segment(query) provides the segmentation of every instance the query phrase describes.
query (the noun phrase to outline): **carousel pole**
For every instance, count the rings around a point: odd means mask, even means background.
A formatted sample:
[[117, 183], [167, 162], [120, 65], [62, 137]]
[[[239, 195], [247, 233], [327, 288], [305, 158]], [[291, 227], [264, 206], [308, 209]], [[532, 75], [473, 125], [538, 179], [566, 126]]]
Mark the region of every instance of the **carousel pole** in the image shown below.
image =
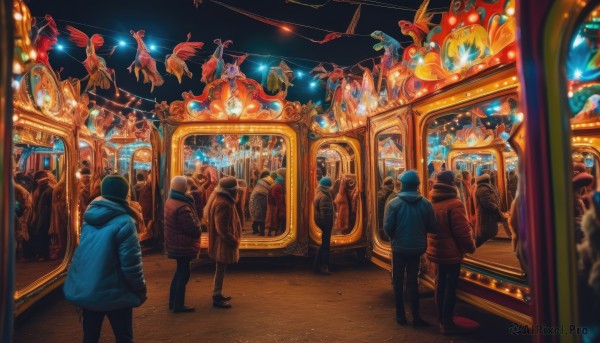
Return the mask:
[[[0, 160], [3, 166], [0, 170], [0, 210], [0, 246], [0, 279], [4, 281], [0, 283], [0, 342], [12, 342], [14, 307], [15, 265], [14, 242], [14, 190], [12, 186], [12, 139], [0, 140]], [[12, 104], [11, 73], [13, 49], [13, 25], [12, 16], [13, 1], [5, 0], [0, 2], [0, 137], [11, 137], [13, 111]]]

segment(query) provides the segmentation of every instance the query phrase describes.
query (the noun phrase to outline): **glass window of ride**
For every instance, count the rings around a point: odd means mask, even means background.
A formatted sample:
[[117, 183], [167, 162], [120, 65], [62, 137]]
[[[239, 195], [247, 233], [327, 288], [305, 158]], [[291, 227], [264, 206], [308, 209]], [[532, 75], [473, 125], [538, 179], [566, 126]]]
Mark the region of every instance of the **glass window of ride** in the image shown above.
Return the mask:
[[[349, 139], [325, 139], [324, 142], [315, 142], [314, 157], [315, 163], [314, 176], [311, 181], [312, 199], [314, 199], [315, 191], [319, 185], [318, 182], [324, 177], [330, 178], [332, 182], [331, 191], [334, 213], [332, 233], [332, 243], [351, 243], [337, 236], [351, 235], [361, 224], [361, 210], [360, 187], [359, 182], [361, 178], [359, 171], [360, 166], [357, 159], [357, 141]], [[312, 208], [311, 225], [314, 230], [318, 228], [314, 221], [314, 208]], [[313, 231], [313, 238], [319, 242]]]
[[221, 178], [231, 176], [235, 177], [238, 182], [237, 210], [243, 226], [242, 238], [263, 237], [281, 237], [289, 232], [287, 194], [290, 192], [288, 178], [290, 174], [288, 170], [288, 148], [289, 140], [285, 135], [271, 134], [222, 134], [216, 135], [196, 134], [185, 137], [182, 152], [182, 173], [188, 177], [188, 187], [194, 199], [199, 218], [203, 218], [203, 210], [208, 200], [217, 187]]
[[398, 177], [406, 170], [404, 144], [403, 135], [400, 128], [392, 127], [377, 133], [375, 141], [376, 146], [377, 166], [377, 223], [379, 240], [383, 242], [389, 243], [390, 239], [388, 235], [383, 231], [383, 220], [385, 208], [390, 201], [399, 193], [401, 186]]
[[44, 276], [57, 269], [63, 262], [68, 245], [68, 236], [69, 220], [66, 187], [66, 163], [65, 142], [59, 137], [47, 132], [15, 126], [13, 136], [13, 143], [15, 202], [16, 270], [15, 288], [18, 293], [31, 286]]
[[518, 181], [517, 170], [518, 157], [507, 141], [514, 127], [523, 119], [518, 106], [518, 96], [515, 94], [502, 96], [481, 102], [457, 108], [432, 117], [427, 124], [427, 140], [425, 170], [427, 178], [424, 188], [428, 194], [433, 188], [437, 174], [448, 169], [455, 172], [455, 185], [458, 190], [458, 197], [463, 202], [467, 216], [473, 225], [477, 248], [476, 252], [469, 255], [467, 261], [489, 269], [502, 270], [515, 277], [522, 277], [525, 272], [525, 266], [513, 247], [512, 233], [508, 223], [508, 213], [511, 204], [516, 195]]
[[600, 247], [598, 218], [600, 218], [600, 199], [597, 178], [599, 174], [598, 165], [600, 158], [600, 65], [597, 61], [600, 53], [600, 5], [586, 13], [584, 18], [576, 26], [570, 41], [566, 65], [566, 75], [568, 110], [572, 131], [571, 155], [573, 164], [573, 176], [572, 180], [573, 192], [574, 234], [577, 254], [579, 307], [580, 311], [580, 322], [582, 326], [598, 322], [598, 310], [597, 305], [600, 300], [600, 276], [598, 272], [600, 264]]

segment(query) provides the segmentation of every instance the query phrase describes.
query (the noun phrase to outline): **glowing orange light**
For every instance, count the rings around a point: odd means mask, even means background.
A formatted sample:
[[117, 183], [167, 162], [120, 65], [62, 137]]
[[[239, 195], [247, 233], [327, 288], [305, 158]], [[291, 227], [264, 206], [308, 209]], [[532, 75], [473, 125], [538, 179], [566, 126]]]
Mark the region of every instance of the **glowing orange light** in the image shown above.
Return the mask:
[[285, 26], [280, 27], [285, 31], [290, 32], [291, 32], [291, 29]]
[[469, 15], [468, 20], [472, 23], [476, 22], [479, 18], [479, 15], [475, 13]]
[[457, 17], [452, 16], [451, 15], [448, 19], [449, 24], [452, 25], [456, 24], [457, 19], [455, 18]]
[[513, 7], [509, 7], [508, 9], [507, 7], [506, 14], [509, 16], [511, 16], [515, 14], [515, 8]]
[[515, 58], [515, 52], [511, 50], [512, 51], [509, 51], [507, 55], [509, 59], [510, 58], [511, 59]]

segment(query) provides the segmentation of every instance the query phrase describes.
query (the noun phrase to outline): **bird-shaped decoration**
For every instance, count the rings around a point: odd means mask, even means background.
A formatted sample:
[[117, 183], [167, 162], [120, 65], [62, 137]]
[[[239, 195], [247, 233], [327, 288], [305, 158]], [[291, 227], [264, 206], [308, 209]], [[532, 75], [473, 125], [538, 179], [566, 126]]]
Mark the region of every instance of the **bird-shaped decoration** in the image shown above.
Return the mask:
[[165, 60], [166, 72], [177, 77], [180, 84], [184, 73], [187, 77], [192, 78], [192, 74], [189, 70], [185, 61], [194, 56], [198, 50], [202, 48], [204, 44], [203, 42], [189, 42], [192, 33], [188, 33], [186, 42], [177, 44], [174, 49], [172, 54], [166, 55]]
[[114, 70], [107, 68], [105, 59], [96, 55], [96, 49], [100, 48], [105, 43], [101, 34], [94, 34], [90, 38], [83, 32], [71, 26], [66, 25], [66, 28], [69, 32], [71, 41], [75, 43], [79, 47], [85, 47], [87, 57], [83, 63], [88, 75], [84, 78], [89, 78], [85, 91], [90, 89], [95, 90], [97, 86], [102, 89], [106, 89], [110, 88], [110, 83], [113, 82]]
[[281, 91], [287, 92], [288, 87], [294, 85], [290, 83], [293, 78], [293, 72], [286, 63], [282, 60], [279, 65], [275, 67], [271, 67], [267, 78], [267, 90], [273, 93]]
[[57, 37], [59, 34], [56, 24], [52, 17], [49, 15], [45, 15], [46, 23], [38, 29], [37, 28], [37, 33], [34, 39], [34, 45], [36, 52], [36, 62], [42, 64], [51, 69], [49, 62], [47, 51], [52, 49], [57, 42], [58, 41]]
[[431, 26], [433, 26], [431, 22], [433, 15], [432, 13], [427, 13], [427, 8], [430, 0], [424, 0], [419, 8], [416, 13], [413, 22], [402, 20], [399, 21], [398, 24], [401, 30], [402, 34], [409, 36], [413, 39], [415, 45], [420, 47], [422, 45], [423, 41], [429, 32]]
[[136, 32], [130, 29], [130, 34], [133, 36], [137, 43], [137, 51], [135, 59], [127, 69], [132, 73], [132, 67], [136, 76], [136, 80], [139, 81], [139, 73], [141, 70], [143, 77], [143, 84], [150, 82], [152, 84], [151, 91], [152, 92], [155, 86], [161, 86], [164, 82], [162, 76], [158, 73], [155, 59], [150, 54], [143, 40], [145, 33], [144, 29]]
[[201, 81], [206, 84], [207, 84], [221, 77], [224, 67], [224, 62], [222, 57], [224, 49], [228, 47], [233, 42], [230, 40], [223, 42], [219, 39], [214, 40], [214, 42], [217, 46], [212, 56], [202, 66], [202, 77]]

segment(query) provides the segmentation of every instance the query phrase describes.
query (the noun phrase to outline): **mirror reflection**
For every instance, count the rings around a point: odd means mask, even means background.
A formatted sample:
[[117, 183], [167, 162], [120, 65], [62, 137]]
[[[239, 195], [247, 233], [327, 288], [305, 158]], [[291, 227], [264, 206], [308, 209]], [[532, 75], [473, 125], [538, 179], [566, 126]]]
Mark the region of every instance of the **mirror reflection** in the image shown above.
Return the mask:
[[468, 255], [473, 259], [499, 266], [523, 274], [525, 270], [517, 255], [518, 236], [514, 234], [509, 223], [509, 212], [512, 202], [516, 197], [518, 181], [517, 171], [518, 157], [507, 142], [513, 127], [522, 120], [522, 115], [519, 111], [516, 95], [509, 95], [457, 109], [448, 114], [442, 115], [430, 120], [427, 131], [427, 174], [429, 179], [425, 186], [428, 193], [438, 174], [446, 170], [453, 170], [456, 176], [455, 183], [459, 198], [462, 202], [473, 227], [477, 248], [475, 253]]
[[338, 143], [331, 143], [322, 145], [318, 150], [316, 156], [316, 179], [314, 185], [323, 177], [329, 177], [332, 181], [331, 195], [333, 200], [334, 212], [334, 217], [332, 235], [346, 235], [351, 233], [355, 229], [357, 222], [357, 212], [360, 205], [360, 195], [359, 188], [357, 184], [355, 153], [351, 145], [342, 142]]
[[61, 263], [66, 251], [68, 239], [68, 222], [69, 218], [66, 200], [65, 145], [63, 140], [49, 133], [16, 127], [13, 139], [13, 157], [15, 161], [14, 179], [15, 191], [15, 222], [17, 263], [16, 268], [16, 289], [20, 290], [55, 269]]
[[[598, 224], [600, 216], [600, 195], [596, 179], [598, 174], [598, 127], [600, 111], [598, 104], [600, 93], [598, 86], [600, 66], [597, 62], [600, 49], [600, 5], [589, 9], [589, 13], [576, 27], [570, 41], [566, 64], [567, 97], [571, 127], [574, 128], [572, 146], [573, 176], [572, 181], [573, 195], [575, 239], [578, 263], [578, 290], [580, 306], [580, 325], [591, 326], [597, 324], [600, 313], [598, 306], [589, 306], [600, 299], [600, 273], [597, 272], [600, 265], [600, 240], [598, 234], [600, 228]], [[586, 137], [577, 132], [580, 128], [586, 131]]]
[[383, 229], [383, 219], [385, 208], [390, 201], [397, 195], [401, 187], [398, 177], [406, 170], [403, 143], [403, 138], [399, 127], [386, 129], [376, 135], [377, 152], [377, 165], [378, 169], [377, 180], [377, 218], [378, 236], [381, 241], [386, 242], [391, 241]]
[[223, 135], [192, 135], [185, 138], [183, 150], [184, 175], [188, 177], [188, 190], [195, 203], [197, 213], [202, 222], [207, 221], [203, 216], [204, 207], [217, 186], [221, 178], [231, 176], [238, 180], [238, 195], [236, 201], [236, 207], [243, 226], [242, 238], [256, 237], [281, 236], [287, 232], [286, 202], [287, 186], [287, 139], [280, 135], [259, 135], [221, 134]]

